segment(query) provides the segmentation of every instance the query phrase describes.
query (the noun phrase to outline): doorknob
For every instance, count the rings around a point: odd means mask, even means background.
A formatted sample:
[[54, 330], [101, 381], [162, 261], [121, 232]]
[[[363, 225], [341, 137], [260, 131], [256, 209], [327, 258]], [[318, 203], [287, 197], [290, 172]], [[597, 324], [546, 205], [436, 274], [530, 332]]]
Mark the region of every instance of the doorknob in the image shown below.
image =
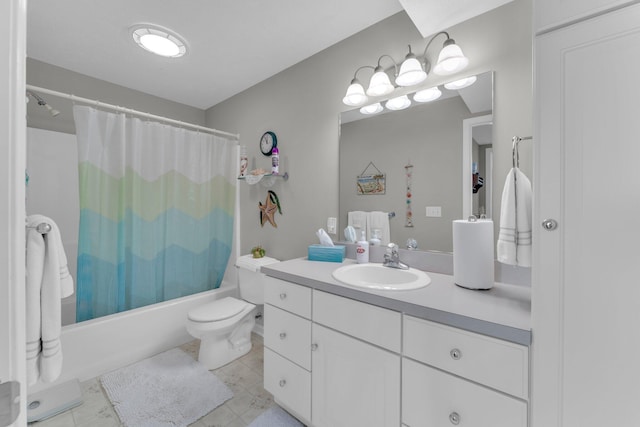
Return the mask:
[[542, 222], [542, 226], [545, 230], [550, 231], [554, 230], [557, 228], [558, 224], [556, 220], [552, 219], [546, 219]]

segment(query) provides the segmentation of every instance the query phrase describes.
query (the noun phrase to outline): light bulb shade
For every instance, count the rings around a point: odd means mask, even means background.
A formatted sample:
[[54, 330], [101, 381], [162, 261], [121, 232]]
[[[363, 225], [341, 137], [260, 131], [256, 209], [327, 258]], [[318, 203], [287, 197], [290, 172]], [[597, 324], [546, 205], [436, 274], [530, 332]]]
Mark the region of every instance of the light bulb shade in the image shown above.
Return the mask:
[[367, 115], [375, 114], [379, 113], [383, 111], [383, 106], [379, 103], [375, 103], [362, 107], [360, 110], [361, 113]]
[[167, 29], [158, 26], [147, 24], [138, 24], [131, 27], [130, 28], [133, 39], [139, 46], [148, 51], [161, 56], [175, 58], [180, 57], [186, 54], [186, 44], [178, 35]]
[[377, 67], [375, 72], [371, 78], [366, 94], [370, 96], [381, 96], [386, 95], [394, 91], [394, 87], [391, 83], [388, 75], [379, 67]]
[[421, 103], [433, 101], [439, 98], [442, 94], [438, 87], [434, 87], [416, 92], [413, 98], [416, 102], [421, 102]]
[[465, 57], [460, 47], [451, 39], [450, 39], [445, 42], [444, 48], [440, 52], [437, 63], [434, 68], [434, 73], [441, 75], [451, 75], [464, 69], [468, 64], [468, 58]]
[[403, 95], [398, 97], [388, 100], [385, 105], [387, 109], [392, 110], [402, 110], [408, 108], [411, 104], [411, 102], [407, 96], [408, 95]]
[[345, 96], [343, 99], [343, 104], [350, 106], [359, 106], [365, 103], [369, 99], [366, 95], [363, 87], [358, 80], [354, 79], [351, 83], [348, 88]]
[[472, 76], [465, 78], [461, 79], [451, 82], [445, 84], [444, 86], [446, 89], [453, 90], [458, 90], [469, 86], [473, 84], [477, 80], [477, 76]]
[[421, 64], [415, 57], [414, 55], [410, 54], [401, 65], [399, 73], [395, 80], [396, 84], [403, 87], [415, 85], [423, 81], [427, 78], [427, 73], [423, 69]]

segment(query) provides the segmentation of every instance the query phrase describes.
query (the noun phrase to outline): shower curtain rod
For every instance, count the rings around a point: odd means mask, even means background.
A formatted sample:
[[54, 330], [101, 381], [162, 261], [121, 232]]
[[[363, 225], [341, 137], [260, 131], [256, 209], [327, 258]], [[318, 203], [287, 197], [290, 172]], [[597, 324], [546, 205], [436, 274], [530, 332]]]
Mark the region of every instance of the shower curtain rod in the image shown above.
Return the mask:
[[118, 112], [126, 113], [136, 115], [142, 117], [169, 123], [183, 127], [187, 127], [215, 134], [217, 135], [229, 137], [237, 141], [239, 140], [239, 134], [235, 134], [185, 122], [165, 117], [143, 112], [128, 108], [114, 105], [91, 99], [81, 97], [40, 87], [30, 85], [26, 85], [26, 89], [50, 95], [69, 99], [74, 102], [78, 102], [92, 105], [103, 108], [114, 110]]

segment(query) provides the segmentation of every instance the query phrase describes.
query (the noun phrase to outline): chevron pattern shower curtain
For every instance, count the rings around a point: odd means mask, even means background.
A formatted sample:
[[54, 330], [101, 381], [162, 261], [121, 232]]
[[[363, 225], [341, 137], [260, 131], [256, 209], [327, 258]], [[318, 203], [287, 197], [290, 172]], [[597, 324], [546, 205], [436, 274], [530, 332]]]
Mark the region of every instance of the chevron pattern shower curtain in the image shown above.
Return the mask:
[[231, 251], [236, 191], [237, 157], [237, 143], [221, 137], [128, 117], [83, 106], [74, 106], [74, 114], [78, 143], [80, 187], [80, 222], [77, 285], [77, 321], [82, 321], [216, 288], [220, 286]]

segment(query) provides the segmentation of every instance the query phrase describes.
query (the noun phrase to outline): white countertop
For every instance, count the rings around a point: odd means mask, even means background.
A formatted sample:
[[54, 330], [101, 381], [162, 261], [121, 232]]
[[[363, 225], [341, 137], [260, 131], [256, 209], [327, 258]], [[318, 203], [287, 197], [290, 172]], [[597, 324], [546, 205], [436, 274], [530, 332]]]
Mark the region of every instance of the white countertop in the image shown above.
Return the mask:
[[261, 271], [266, 275], [338, 295], [402, 312], [406, 314], [528, 346], [531, 341], [530, 318], [531, 304], [530, 288], [525, 286], [497, 283], [489, 290], [470, 290], [454, 285], [453, 276], [437, 273], [427, 272], [432, 282], [426, 287], [414, 290], [402, 291], [369, 290], [350, 286], [336, 281], [332, 276], [332, 272], [341, 266], [355, 263], [354, 259], [345, 259], [344, 263], [309, 261], [305, 258], [299, 258], [262, 267]]

